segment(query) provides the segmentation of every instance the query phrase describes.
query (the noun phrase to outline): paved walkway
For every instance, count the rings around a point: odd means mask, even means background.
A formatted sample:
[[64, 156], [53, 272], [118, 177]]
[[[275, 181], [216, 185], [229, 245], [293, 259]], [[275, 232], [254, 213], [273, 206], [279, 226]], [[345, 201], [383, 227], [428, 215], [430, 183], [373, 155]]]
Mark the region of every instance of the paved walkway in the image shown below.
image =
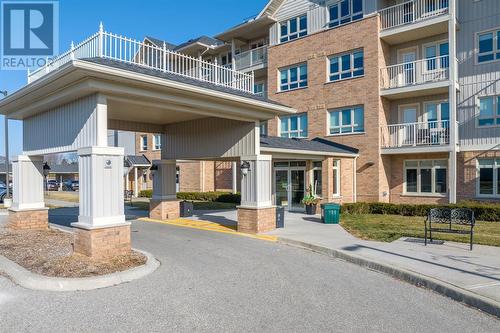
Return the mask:
[[369, 259], [377, 260], [396, 267], [412, 271], [446, 282], [496, 301], [500, 303], [500, 248], [488, 246], [474, 245], [473, 251], [469, 251], [468, 244], [449, 242], [425, 246], [421, 240], [404, 238], [388, 243], [361, 240], [351, 235], [338, 225], [328, 225], [322, 224], [319, 217], [312, 217], [301, 214], [287, 213], [285, 219], [285, 228], [276, 230], [268, 234], [281, 238], [347, 252]]

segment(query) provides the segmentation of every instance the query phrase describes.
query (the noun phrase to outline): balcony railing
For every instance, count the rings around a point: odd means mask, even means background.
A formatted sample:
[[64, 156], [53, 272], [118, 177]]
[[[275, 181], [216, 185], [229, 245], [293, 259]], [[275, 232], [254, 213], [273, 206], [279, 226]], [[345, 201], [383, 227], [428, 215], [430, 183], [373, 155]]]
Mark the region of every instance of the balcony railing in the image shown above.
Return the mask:
[[168, 50], [166, 46], [158, 47], [125, 37], [103, 31], [101, 26], [100, 31], [76, 46], [72, 46], [70, 50], [54, 58], [42, 67], [28, 74], [28, 83], [32, 82], [59, 68], [65, 64], [73, 60], [99, 57], [136, 65], [197, 80], [202, 81], [253, 94], [254, 78], [253, 74], [248, 74], [205, 61]]
[[440, 56], [416, 61], [399, 64], [383, 68], [381, 68], [381, 88], [384, 89], [400, 88], [410, 86], [427, 83], [444, 81], [449, 79], [449, 56]]
[[267, 53], [268, 49], [266, 45], [262, 47], [257, 48], [235, 55], [235, 67], [237, 70], [241, 70], [253, 67], [258, 65], [267, 64]]
[[448, 12], [449, 2], [448, 0], [412, 0], [400, 4], [385, 8], [379, 11], [381, 22], [381, 30], [384, 30], [418, 22], [431, 18], [445, 14]]
[[381, 127], [381, 148], [387, 148], [413, 147], [422, 146], [429, 146], [448, 145], [450, 142], [450, 124], [449, 120], [444, 120], [440, 121], [434, 121], [411, 123], [389, 125]]

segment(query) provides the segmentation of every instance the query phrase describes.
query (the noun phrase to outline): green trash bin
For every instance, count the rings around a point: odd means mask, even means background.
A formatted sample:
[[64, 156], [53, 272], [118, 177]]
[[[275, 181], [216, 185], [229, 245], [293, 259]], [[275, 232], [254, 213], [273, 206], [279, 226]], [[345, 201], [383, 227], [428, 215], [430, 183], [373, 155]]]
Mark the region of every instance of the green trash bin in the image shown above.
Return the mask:
[[328, 203], [326, 204], [322, 204], [321, 207], [321, 214], [322, 222], [326, 224], [339, 224], [340, 218], [340, 205], [338, 204], [332, 203]]

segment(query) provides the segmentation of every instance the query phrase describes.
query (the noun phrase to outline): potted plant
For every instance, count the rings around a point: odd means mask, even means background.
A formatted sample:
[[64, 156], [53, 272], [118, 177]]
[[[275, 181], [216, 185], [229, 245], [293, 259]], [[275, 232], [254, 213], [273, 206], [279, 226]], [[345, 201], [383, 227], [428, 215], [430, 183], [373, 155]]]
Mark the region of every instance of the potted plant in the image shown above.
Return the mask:
[[319, 199], [315, 194], [315, 192], [312, 185], [310, 185], [308, 190], [307, 193], [302, 200], [302, 203], [305, 205], [306, 209], [306, 214], [309, 215], [314, 215], [316, 214], [317, 206], [320, 201], [320, 197]]

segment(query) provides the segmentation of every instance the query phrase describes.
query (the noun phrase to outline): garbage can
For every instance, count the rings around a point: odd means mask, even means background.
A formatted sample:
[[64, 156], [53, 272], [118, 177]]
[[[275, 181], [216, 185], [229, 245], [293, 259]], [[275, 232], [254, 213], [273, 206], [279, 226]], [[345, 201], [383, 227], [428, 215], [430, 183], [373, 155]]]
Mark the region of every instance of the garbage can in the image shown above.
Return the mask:
[[340, 205], [338, 204], [332, 203], [328, 203], [326, 204], [322, 204], [321, 207], [321, 214], [322, 222], [326, 224], [338, 224], [340, 219]]
[[276, 209], [276, 228], [284, 228], [284, 222], [285, 208], [282, 206], [277, 206]]
[[180, 203], [180, 217], [189, 217], [193, 216], [193, 202], [183, 201], [181, 202]]

